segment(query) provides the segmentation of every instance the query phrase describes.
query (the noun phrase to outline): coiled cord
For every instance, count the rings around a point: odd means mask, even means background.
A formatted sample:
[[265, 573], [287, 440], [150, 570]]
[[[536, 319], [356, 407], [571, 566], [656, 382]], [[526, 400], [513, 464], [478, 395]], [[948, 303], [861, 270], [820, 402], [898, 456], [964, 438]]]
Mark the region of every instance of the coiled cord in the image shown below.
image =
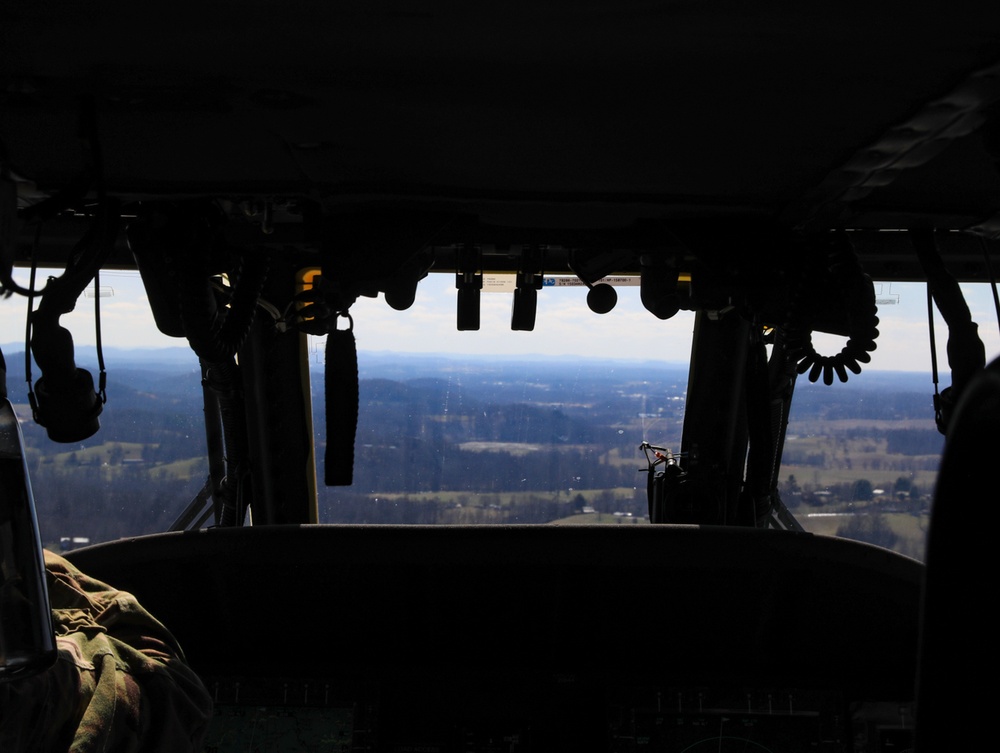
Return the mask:
[[838, 234], [828, 257], [829, 281], [843, 292], [848, 322], [848, 341], [837, 355], [824, 356], [817, 353], [812, 341], [812, 329], [806, 325], [808, 300], [805, 294], [805, 283], [812, 281], [807, 274], [795, 295], [783, 328], [790, 359], [796, 363], [796, 371], [800, 374], [808, 373], [809, 382], [816, 382], [822, 374], [825, 385], [832, 385], [834, 373], [842, 383], [848, 381], [848, 371], [859, 375], [863, 365], [871, 361], [870, 353], [875, 350], [879, 323], [873, 283], [863, 271], [856, 254], [848, 239], [842, 234]]

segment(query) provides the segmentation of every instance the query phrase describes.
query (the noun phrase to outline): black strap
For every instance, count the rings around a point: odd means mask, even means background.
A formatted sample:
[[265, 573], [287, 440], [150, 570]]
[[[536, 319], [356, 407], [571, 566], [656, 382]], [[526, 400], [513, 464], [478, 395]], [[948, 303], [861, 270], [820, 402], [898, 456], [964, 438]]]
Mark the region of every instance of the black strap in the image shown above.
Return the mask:
[[929, 281], [926, 285], [928, 315], [928, 325], [933, 388], [934, 386], [933, 404], [935, 412], [935, 420], [938, 426], [942, 427], [943, 414], [939, 389], [938, 358], [937, 360], [936, 339], [934, 325], [934, 306], [931, 285]]
[[32, 378], [32, 356], [31, 352], [32, 318], [34, 302], [36, 276], [37, 272], [37, 252], [40, 239], [41, 223], [37, 225], [34, 243], [31, 253], [31, 262], [29, 284], [26, 292], [27, 296], [27, 311], [25, 321], [25, 378], [27, 385], [29, 404], [31, 408], [33, 419], [37, 421], [38, 417], [38, 408], [36, 396], [33, 391]]
[[928, 282], [934, 302], [948, 327], [947, 355], [952, 374], [952, 388], [955, 393], [955, 401], [963, 390], [966, 383], [985, 366], [985, 350], [978, 333], [978, 326], [972, 319], [971, 313], [957, 280], [946, 268], [940, 254], [934, 232], [926, 229], [910, 229], [908, 233]]
[[352, 329], [341, 330], [333, 329], [328, 334], [325, 355], [325, 386], [327, 433], [324, 482], [328, 486], [350, 486], [353, 481], [354, 449], [359, 403], [358, 370], [356, 343]]
[[980, 236], [979, 241], [990, 281], [998, 324], [1000, 326], [1000, 294], [998, 294], [997, 281], [993, 268], [989, 252], [988, 246], [985, 239]]
[[751, 343], [747, 353], [745, 390], [744, 395], [747, 417], [748, 446], [744, 492], [738, 519], [734, 522], [738, 525], [755, 526], [766, 520], [770, 510], [771, 479], [773, 475], [772, 461], [775, 455], [775, 441], [772, 430], [770, 390], [766, 351], [761, 327], [756, 321], [751, 331]]
[[[985, 348], [978, 334], [978, 325], [972, 319], [971, 313], [957, 280], [945, 266], [938, 247], [934, 231], [929, 229], [910, 229], [908, 233], [921, 266], [927, 279], [929, 294], [928, 304], [932, 362], [935, 385], [935, 416], [939, 431], [945, 435], [952, 411], [969, 381], [985, 367]], [[937, 356], [934, 341], [932, 301], [940, 312], [948, 328], [947, 355], [952, 377], [952, 386], [937, 394]]]
[[106, 388], [107, 382], [107, 377], [103, 351], [101, 324], [100, 299], [100, 272], [99, 269], [95, 272], [94, 281], [95, 311], [95, 329], [96, 347], [99, 370], [99, 381], [97, 394], [101, 404], [106, 404], [107, 400]]

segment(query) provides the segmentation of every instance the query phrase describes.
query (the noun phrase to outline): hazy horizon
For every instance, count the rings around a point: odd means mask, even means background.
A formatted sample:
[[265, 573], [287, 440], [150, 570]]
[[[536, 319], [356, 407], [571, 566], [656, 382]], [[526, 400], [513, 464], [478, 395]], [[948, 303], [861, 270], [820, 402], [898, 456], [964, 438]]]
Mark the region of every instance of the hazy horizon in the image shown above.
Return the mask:
[[[532, 332], [510, 331], [510, 293], [482, 293], [480, 330], [459, 332], [456, 328], [454, 275], [433, 273], [420, 283], [412, 308], [396, 312], [381, 299], [360, 298], [351, 309], [359, 352], [377, 353], [420, 353], [462, 358], [498, 357], [534, 360], [563, 357], [671, 364], [688, 363], [695, 314], [683, 311], [669, 321], [658, 320], [641, 306], [638, 287], [618, 287], [619, 303], [608, 315], [593, 314], [586, 305], [586, 288], [547, 286], [539, 292], [536, 328]], [[880, 338], [865, 371], [931, 372], [925, 287], [915, 283], [878, 283]], [[163, 336], [155, 327], [141, 282], [135, 273], [102, 272], [101, 321], [105, 350], [186, 348], [185, 340]], [[986, 347], [988, 361], [1000, 354], [1000, 342], [992, 296], [988, 285], [965, 286], [969, 305]], [[75, 311], [62, 317], [61, 323], [72, 332], [79, 357], [86, 359], [87, 350], [94, 347], [93, 297], [81, 297]], [[0, 323], [8, 349], [23, 339], [26, 299], [14, 296], [0, 302]], [[935, 319], [940, 372], [947, 373], [947, 329], [939, 316]], [[819, 334], [815, 338], [818, 351], [833, 355], [843, 347], [844, 338]], [[321, 348], [314, 342], [311, 358], [321, 358]]]

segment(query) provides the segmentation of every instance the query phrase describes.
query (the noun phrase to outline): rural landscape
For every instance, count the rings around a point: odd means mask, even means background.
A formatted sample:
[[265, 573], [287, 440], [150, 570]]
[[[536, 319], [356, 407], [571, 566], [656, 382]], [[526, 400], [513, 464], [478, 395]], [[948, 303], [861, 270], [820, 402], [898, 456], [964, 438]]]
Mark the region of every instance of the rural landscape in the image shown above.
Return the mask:
[[[353, 486], [319, 489], [321, 523], [461, 524], [569, 524], [646, 525], [646, 461], [638, 446], [644, 440], [678, 450], [683, 419], [687, 366], [658, 363], [569, 359], [477, 359], [361, 352], [359, 356], [361, 397]], [[207, 479], [200, 373], [192, 355], [183, 349], [109, 354], [108, 400], [98, 435], [78, 445], [54, 445], [31, 419], [19, 367], [24, 357], [7, 349], [11, 398], [22, 423], [40, 526], [46, 546], [64, 548], [167, 529]], [[860, 539], [922, 559], [931, 496], [943, 440], [934, 427], [929, 377], [909, 373], [874, 372], [831, 387], [799, 380], [780, 475], [780, 497], [808, 532]], [[321, 367], [312, 374], [318, 458], [325, 438]]]

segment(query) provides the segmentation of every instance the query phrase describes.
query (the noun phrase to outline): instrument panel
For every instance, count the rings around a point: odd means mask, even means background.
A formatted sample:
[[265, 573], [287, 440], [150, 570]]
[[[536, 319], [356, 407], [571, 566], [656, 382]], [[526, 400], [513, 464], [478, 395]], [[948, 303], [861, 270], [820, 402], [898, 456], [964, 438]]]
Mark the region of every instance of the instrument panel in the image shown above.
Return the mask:
[[455, 675], [443, 686], [438, 678], [411, 676], [357, 685], [348, 691], [341, 684], [319, 679], [234, 680], [209, 679], [207, 684], [217, 703], [203, 753], [243, 753], [250, 751], [361, 753], [525, 753], [532, 751], [601, 751], [605, 753], [778, 753], [806, 751], [821, 753], [901, 753], [912, 746], [913, 724], [912, 702], [848, 702], [839, 691], [792, 688], [724, 688], [687, 686], [605, 687], [595, 678], [562, 675], [549, 677], [493, 678], [486, 686]]
[[528, 751], [628, 753], [810, 751], [821, 753], [892, 753], [909, 749], [923, 565], [870, 545], [801, 533], [687, 526], [612, 527], [484, 527], [278, 526], [155, 535], [77, 550], [70, 557], [82, 570], [133, 594], [174, 633], [216, 702], [205, 752], [329, 750], [357, 753], [520, 753]]

